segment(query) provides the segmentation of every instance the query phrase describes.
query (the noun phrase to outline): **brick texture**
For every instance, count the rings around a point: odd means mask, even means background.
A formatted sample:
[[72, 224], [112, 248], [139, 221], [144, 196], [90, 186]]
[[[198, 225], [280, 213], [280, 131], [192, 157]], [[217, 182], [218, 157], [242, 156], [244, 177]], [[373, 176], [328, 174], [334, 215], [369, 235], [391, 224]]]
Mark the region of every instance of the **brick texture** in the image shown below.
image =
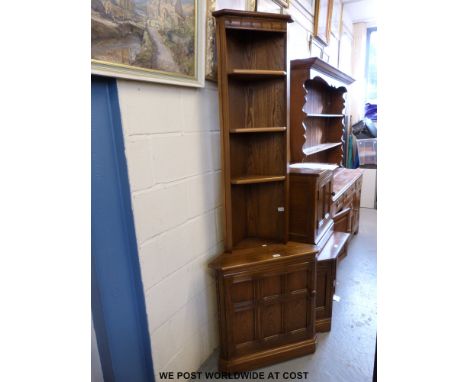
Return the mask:
[[157, 371], [197, 370], [218, 345], [215, 288], [213, 275], [208, 270], [207, 263], [223, 250], [223, 219], [221, 177], [220, 142], [217, 87], [209, 83], [202, 89], [176, 87], [132, 81], [118, 80], [119, 98], [132, 197], [132, 202], [151, 342], [154, 366]]

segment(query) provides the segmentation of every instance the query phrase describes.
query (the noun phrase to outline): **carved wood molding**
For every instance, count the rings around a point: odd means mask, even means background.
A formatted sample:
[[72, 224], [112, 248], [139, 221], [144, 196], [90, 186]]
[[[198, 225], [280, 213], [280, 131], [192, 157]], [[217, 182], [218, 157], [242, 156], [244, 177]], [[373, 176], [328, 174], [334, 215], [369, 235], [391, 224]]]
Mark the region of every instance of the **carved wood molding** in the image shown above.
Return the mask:
[[317, 57], [303, 59], [291, 61], [291, 69], [295, 68], [312, 69], [324, 74], [330, 77], [347, 85], [351, 84], [355, 81], [353, 78], [331, 65]]

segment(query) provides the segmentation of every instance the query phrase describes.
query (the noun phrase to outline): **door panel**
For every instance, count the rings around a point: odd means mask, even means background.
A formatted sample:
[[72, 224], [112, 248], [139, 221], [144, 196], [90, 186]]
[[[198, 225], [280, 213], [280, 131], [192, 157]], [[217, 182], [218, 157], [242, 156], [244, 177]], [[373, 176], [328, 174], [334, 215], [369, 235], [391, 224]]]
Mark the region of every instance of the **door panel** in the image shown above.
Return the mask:
[[289, 332], [300, 329], [306, 329], [307, 323], [307, 301], [305, 297], [304, 298], [288, 302], [285, 305], [285, 310], [286, 314], [285, 321], [285, 328], [286, 332]]
[[282, 279], [280, 275], [275, 275], [277, 276], [265, 277], [265, 278], [261, 280], [261, 297], [266, 297], [279, 295], [281, 294], [282, 284]]
[[331, 311], [330, 308], [330, 303], [331, 289], [332, 283], [330, 271], [330, 265], [328, 261], [323, 262], [319, 262], [317, 266], [317, 280], [316, 315], [316, 320], [324, 318], [329, 317]]
[[262, 308], [262, 319], [261, 323], [263, 338], [267, 338], [272, 336], [281, 334], [282, 310], [282, 304], [271, 304], [273, 305], [266, 306]]
[[248, 302], [253, 300], [254, 296], [253, 289], [253, 285], [252, 281], [246, 281], [242, 282], [232, 284], [231, 293], [231, 301], [234, 303]]
[[243, 343], [248, 342], [254, 341], [255, 337], [255, 320], [254, 309], [248, 309], [235, 313], [233, 319], [233, 341], [236, 346]]
[[263, 273], [244, 275], [240, 277], [227, 278], [225, 285], [228, 289], [227, 297], [232, 315], [229, 325], [233, 346], [231, 350], [232, 354], [238, 356], [250, 353], [269, 346], [273, 343], [280, 345], [295, 341], [299, 338], [305, 338], [313, 333], [313, 319], [315, 303], [315, 259], [314, 262], [306, 262], [291, 264], [276, 269], [269, 269]]
[[327, 180], [320, 183], [318, 187], [316, 205], [317, 205], [316, 228], [316, 242], [320, 239], [328, 225], [328, 223], [331, 219], [330, 209], [331, 205], [331, 199], [332, 187], [331, 176], [329, 179], [327, 176]]

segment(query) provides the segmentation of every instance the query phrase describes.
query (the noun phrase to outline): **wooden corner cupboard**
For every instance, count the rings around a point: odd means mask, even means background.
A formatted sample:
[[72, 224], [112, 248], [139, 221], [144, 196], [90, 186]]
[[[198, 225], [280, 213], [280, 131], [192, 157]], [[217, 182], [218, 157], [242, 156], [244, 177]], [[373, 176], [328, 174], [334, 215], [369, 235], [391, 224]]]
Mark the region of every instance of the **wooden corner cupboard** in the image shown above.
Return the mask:
[[313, 353], [316, 345], [315, 322], [315, 307], [316, 289], [315, 285], [317, 248], [303, 243], [271, 244], [259, 243], [255, 246], [244, 249], [238, 249], [217, 257], [210, 265], [216, 273], [220, 343], [219, 370], [230, 372], [254, 369], [302, 355]]
[[315, 351], [315, 285], [317, 248], [309, 244], [288, 242], [288, 183], [287, 80], [286, 71], [287, 23], [292, 21], [291, 16], [253, 12], [221, 10], [215, 12], [218, 54], [218, 83], [225, 196], [225, 251], [210, 264], [216, 275], [220, 341], [219, 370], [230, 372], [253, 369]]

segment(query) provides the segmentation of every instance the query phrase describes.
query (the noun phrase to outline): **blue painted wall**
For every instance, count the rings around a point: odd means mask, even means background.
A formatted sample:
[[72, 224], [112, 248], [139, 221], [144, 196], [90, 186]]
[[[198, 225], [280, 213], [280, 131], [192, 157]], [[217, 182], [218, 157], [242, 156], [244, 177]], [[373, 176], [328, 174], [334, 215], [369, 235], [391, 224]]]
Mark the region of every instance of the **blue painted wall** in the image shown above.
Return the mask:
[[134, 226], [127, 170], [116, 83], [115, 79], [97, 77], [92, 77], [92, 310], [101, 362], [105, 381], [129, 382], [154, 381], [154, 377], [148, 328]]

